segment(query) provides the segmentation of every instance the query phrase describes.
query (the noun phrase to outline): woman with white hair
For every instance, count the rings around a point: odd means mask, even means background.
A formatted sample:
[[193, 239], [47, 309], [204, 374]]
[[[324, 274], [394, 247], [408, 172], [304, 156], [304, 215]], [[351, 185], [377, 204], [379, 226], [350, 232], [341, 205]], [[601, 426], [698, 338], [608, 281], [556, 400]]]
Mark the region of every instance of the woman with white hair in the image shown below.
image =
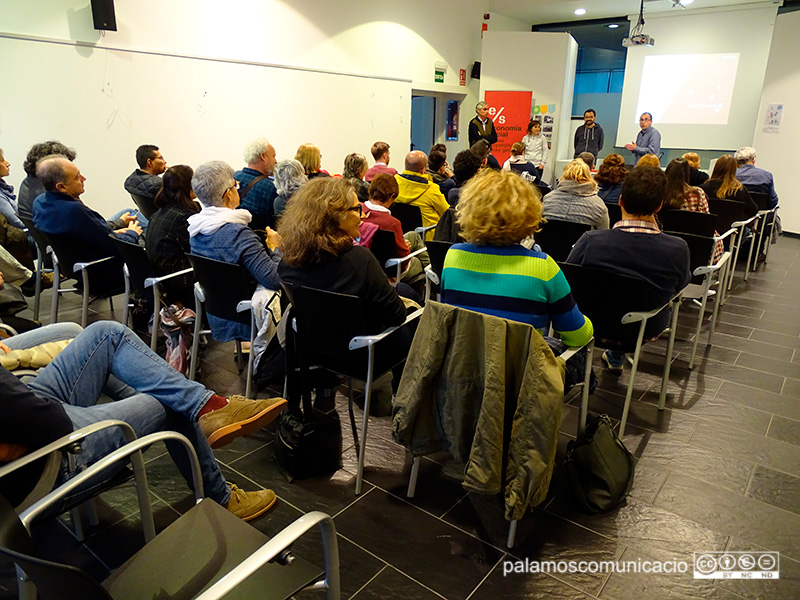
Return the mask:
[[275, 184], [278, 194], [274, 202], [274, 213], [276, 218], [281, 216], [285, 209], [288, 202], [295, 193], [304, 184], [308, 181], [303, 165], [298, 161], [294, 159], [287, 159], [278, 163], [274, 170], [274, 178]]
[[[242, 265], [253, 277], [262, 290], [280, 290], [280, 283], [277, 268], [282, 256], [280, 249], [280, 235], [267, 226], [265, 244], [248, 226], [252, 217], [248, 210], [235, 210], [239, 205], [238, 182], [234, 178], [234, 170], [224, 161], [211, 161], [199, 166], [192, 177], [191, 183], [197, 199], [203, 207], [200, 212], [188, 218], [188, 229], [192, 253], [224, 262]], [[250, 325], [218, 318], [208, 314], [213, 337], [219, 341], [250, 340]]]

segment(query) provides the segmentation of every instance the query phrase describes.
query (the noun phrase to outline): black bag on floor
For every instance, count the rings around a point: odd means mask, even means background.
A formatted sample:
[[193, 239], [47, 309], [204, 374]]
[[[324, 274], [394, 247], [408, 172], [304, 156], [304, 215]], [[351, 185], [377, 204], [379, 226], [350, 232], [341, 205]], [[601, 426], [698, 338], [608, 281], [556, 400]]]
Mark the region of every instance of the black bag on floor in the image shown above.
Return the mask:
[[635, 459], [616, 434], [607, 415], [599, 415], [589, 421], [584, 432], [575, 440], [568, 443], [567, 450], [566, 467], [576, 499], [581, 508], [589, 514], [601, 513], [612, 509], [624, 501], [633, 485]]
[[308, 360], [299, 352], [295, 352], [295, 333], [287, 328], [286, 368], [289, 378], [288, 409], [282, 416], [278, 429], [274, 446], [274, 456], [280, 470], [289, 481], [330, 474], [342, 467], [342, 434], [340, 420], [335, 408], [328, 413], [313, 409], [311, 399], [311, 380]]

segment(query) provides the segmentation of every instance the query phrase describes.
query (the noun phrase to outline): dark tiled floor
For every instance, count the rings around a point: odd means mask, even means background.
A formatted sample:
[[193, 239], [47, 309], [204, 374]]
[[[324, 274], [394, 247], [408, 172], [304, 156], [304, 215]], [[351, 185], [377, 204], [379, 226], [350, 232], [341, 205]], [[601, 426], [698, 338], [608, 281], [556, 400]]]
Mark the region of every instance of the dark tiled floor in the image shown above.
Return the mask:
[[[564, 451], [575, 430], [578, 400], [571, 398], [565, 407], [556, 470], [547, 499], [520, 522], [515, 549], [505, 549], [507, 528], [500, 499], [466, 494], [458, 482], [462, 467], [443, 453], [423, 460], [416, 498], [405, 499], [410, 460], [392, 440], [389, 417], [372, 417], [363, 492], [358, 498], [353, 492], [356, 457], [345, 425], [344, 468], [332, 476], [289, 484], [282, 479], [272, 458], [273, 432], [265, 431], [216, 452], [227, 477], [244, 487], [270, 486], [279, 496], [278, 506], [252, 525], [272, 535], [306, 511], [322, 510], [334, 515], [339, 534], [344, 598], [371, 599], [507, 599], [530, 598], [575, 599], [800, 599], [800, 309], [800, 240], [785, 237], [773, 248], [769, 263], [743, 282], [739, 272], [727, 305], [721, 309], [714, 348], [701, 347], [695, 370], [687, 368], [697, 309], [683, 307], [665, 411], [657, 410], [664, 342], [649, 345], [637, 382], [625, 442], [638, 458], [635, 486], [626, 504], [608, 514], [593, 516], [582, 515], [573, 504], [563, 467]], [[63, 523], [44, 524], [37, 532], [39, 543], [54, 555], [63, 554], [100, 577], [127, 557], [140, 542], [136, 506], [128, 487], [107, 495], [99, 502], [101, 522], [84, 545], [77, 543]], [[765, 549], [781, 551], [781, 578], [773, 581], [701, 581], [690, 576], [693, 551], [756, 551]], [[689, 561], [689, 574], [587, 573], [508, 573], [516, 560], [553, 560]], [[190, 496], [168, 457], [154, 448], [149, 452], [151, 481], [158, 524], [167, 524], [190, 504]], [[202, 367], [205, 382], [221, 393], [239, 393], [244, 389], [230, 347], [210, 344]], [[591, 410], [619, 419], [628, 374], [616, 378], [594, 361], [600, 384], [590, 403]], [[1, 563], [0, 599], [15, 596], [8, 563]], [[297, 552], [314, 558], [319, 539], [312, 535], [296, 545]], [[76, 319], [76, 299], [67, 299], [67, 315]], [[108, 317], [107, 304], [98, 306], [92, 319]], [[344, 418], [344, 398], [336, 404]]]

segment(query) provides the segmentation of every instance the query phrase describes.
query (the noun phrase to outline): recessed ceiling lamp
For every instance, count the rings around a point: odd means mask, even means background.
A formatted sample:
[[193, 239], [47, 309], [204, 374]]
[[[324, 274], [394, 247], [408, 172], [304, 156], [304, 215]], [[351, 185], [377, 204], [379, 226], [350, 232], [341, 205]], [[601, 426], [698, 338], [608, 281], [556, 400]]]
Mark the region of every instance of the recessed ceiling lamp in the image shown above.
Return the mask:
[[612, 23], [608, 25], [608, 28], [613, 29], [619, 28], [619, 24], [613, 23]]
[[574, 14], [577, 16], [581, 16], [586, 14], [587, 10], [584, 8], [579, 8], [574, 10]]

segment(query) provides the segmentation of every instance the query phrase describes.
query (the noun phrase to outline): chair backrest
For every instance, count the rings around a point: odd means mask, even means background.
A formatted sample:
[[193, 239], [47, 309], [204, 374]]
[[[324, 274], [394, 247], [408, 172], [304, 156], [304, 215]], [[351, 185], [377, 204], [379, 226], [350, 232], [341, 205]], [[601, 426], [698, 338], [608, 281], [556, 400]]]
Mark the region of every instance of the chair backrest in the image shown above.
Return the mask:
[[394, 233], [387, 230], [379, 230], [374, 233], [371, 244], [370, 249], [373, 254], [376, 258], [381, 266], [386, 272], [396, 273], [396, 268], [386, 269], [385, 265], [387, 260], [397, 257], [397, 251]]
[[709, 212], [718, 216], [717, 230], [721, 233], [729, 230], [733, 222], [746, 220], [746, 216], [744, 210], [744, 203], [736, 201], [708, 197]]
[[24, 570], [36, 587], [40, 597], [44, 600], [113, 600], [99, 583], [82, 570], [71, 566], [41, 559], [37, 557], [29, 535], [14, 510], [4, 497], [0, 494], [0, 554], [5, 555]]
[[558, 262], [566, 260], [573, 246], [581, 236], [591, 228], [591, 225], [550, 219], [543, 226], [541, 231], [535, 234], [535, 240], [546, 254], [550, 256]]
[[656, 307], [648, 306], [648, 297], [652, 295], [653, 287], [646, 281], [640, 278], [605, 270], [567, 263], [558, 263], [569, 284], [574, 298], [581, 312], [592, 321], [595, 337], [600, 340], [613, 340], [621, 342], [635, 342], [639, 329], [639, 323], [623, 325], [621, 321], [622, 317], [629, 312], [646, 311]]
[[709, 214], [685, 210], [663, 210], [659, 212], [663, 231], [687, 233], [699, 236], [709, 237], [713, 236], [717, 226], [718, 218], [717, 214]]
[[42, 257], [47, 256], [46, 249], [49, 244], [46, 238], [34, 225], [32, 220], [24, 216], [20, 216], [20, 219], [26, 227], [31, 235], [32, 235]]
[[368, 330], [362, 300], [356, 296], [316, 289], [294, 284], [284, 283], [282, 285], [292, 304], [293, 315], [297, 321], [298, 347], [304, 348], [308, 353], [309, 361], [324, 363], [326, 358], [340, 362], [351, 357], [355, 358], [355, 353], [349, 350], [349, 342], [355, 336], [367, 334]]
[[761, 192], [749, 191], [750, 196], [756, 204], [759, 211], [769, 210], [769, 204], [770, 200], [769, 195]]
[[[712, 263], [715, 242], [712, 236], [701, 236], [679, 231], [669, 231], [665, 229], [665, 233], [681, 238], [687, 243], [690, 253], [690, 270], [692, 274], [698, 267], [711, 265]], [[698, 277], [693, 280], [694, 284], [702, 281], [703, 277]]]
[[607, 209], [609, 217], [609, 226], [612, 227], [619, 221], [622, 220], [622, 213], [621, 208], [619, 204], [606, 204]]
[[154, 203], [154, 199], [134, 193], [130, 193], [131, 196], [139, 211], [143, 214], [146, 219], [150, 220], [151, 215], [155, 213], [157, 209]]
[[440, 277], [442, 273], [446, 254], [453, 245], [453, 243], [440, 241], [427, 241], [426, 244], [430, 260], [430, 264], [433, 271]]
[[414, 205], [394, 202], [391, 207], [391, 214], [401, 222], [403, 233], [413, 231], [417, 228], [423, 226], [423, 223], [420, 208]]
[[186, 254], [189, 260], [198, 282], [203, 289], [206, 298], [205, 309], [209, 314], [224, 319], [250, 325], [251, 320], [250, 313], [246, 311], [239, 313], [236, 309], [238, 303], [243, 300], [250, 300], [257, 285], [253, 278], [245, 268], [237, 264], [233, 264], [193, 254]]
[[147, 256], [145, 248], [139, 245], [121, 239], [113, 235], [109, 235], [115, 244], [119, 252], [128, 268], [131, 287], [138, 297], [145, 297], [146, 291], [144, 284], [145, 279], [156, 276]]

